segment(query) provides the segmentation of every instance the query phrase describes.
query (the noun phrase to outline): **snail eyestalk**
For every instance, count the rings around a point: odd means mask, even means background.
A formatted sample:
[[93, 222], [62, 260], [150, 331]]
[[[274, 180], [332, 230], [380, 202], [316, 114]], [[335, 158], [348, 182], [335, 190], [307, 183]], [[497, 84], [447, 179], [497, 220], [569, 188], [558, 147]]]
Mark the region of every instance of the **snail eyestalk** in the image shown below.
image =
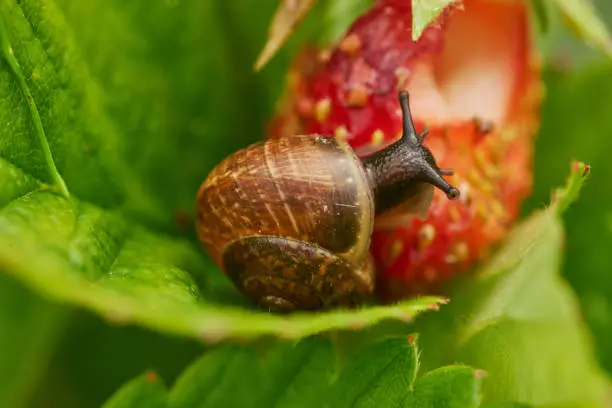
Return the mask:
[[416, 132], [409, 105], [409, 93], [401, 90], [398, 97], [403, 117], [403, 135], [400, 140], [364, 159], [363, 163], [369, 178], [371, 186], [374, 192], [376, 213], [379, 214], [414, 197], [423, 191], [422, 187], [423, 183], [427, 183], [443, 191], [449, 199], [453, 200], [458, 198], [460, 194], [459, 190], [447, 182], [443, 177], [454, 174], [453, 169], [439, 168], [431, 152], [422, 142], [427, 134], [427, 130], [423, 131], [420, 135]]
[[442, 191], [447, 195], [448, 199], [453, 200], [459, 198], [460, 193], [458, 189], [450, 185], [440, 174], [440, 172], [436, 172], [429, 164], [422, 165], [422, 174], [424, 181], [425, 181], [433, 185]]
[[398, 97], [402, 113], [403, 121], [403, 133], [402, 140], [410, 144], [417, 146], [421, 144], [422, 138], [417, 135], [415, 128], [410, 110], [409, 101], [409, 93], [406, 91], [401, 91]]

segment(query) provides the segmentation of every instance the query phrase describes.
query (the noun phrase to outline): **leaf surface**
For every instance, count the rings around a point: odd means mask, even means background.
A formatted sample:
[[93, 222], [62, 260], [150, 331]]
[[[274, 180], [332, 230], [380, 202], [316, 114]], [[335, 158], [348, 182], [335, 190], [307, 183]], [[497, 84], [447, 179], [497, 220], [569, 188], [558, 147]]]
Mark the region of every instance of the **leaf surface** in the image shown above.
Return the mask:
[[609, 107], [612, 102], [612, 64], [601, 63], [579, 72], [547, 72], [548, 101], [544, 106], [541, 132], [537, 140], [536, 150], [538, 154], [534, 171], [536, 189], [526, 205], [526, 211], [540, 206], [550, 196], [550, 187], [560, 182], [559, 174], [563, 169], [558, 160], [567, 161], [580, 157], [592, 166], [591, 175], [580, 193], [580, 198], [563, 216], [567, 229], [566, 256], [563, 263], [563, 273], [579, 296], [582, 313], [594, 335], [599, 359], [608, 372], [612, 372], [612, 351], [609, 346], [612, 338], [612, 282], [609, 278], [612, 267], [612, 255], [608, 244], [612, 238], [612, 194], [608, 184], [612, 174], [612, 168], [609, 163], [612, 140], [606, 130], [612, 126]]
[[455, 365], [436, 369], [427, 373], [414, 384], [414, 393], [406, 400], [405, 405], [409, 407], [420, 408], [434, 408], [438, 407], [459, 408], [475, 408], [479, 407], [482, 398], [481, 393], [481, 377], [485, 374], [481, 371], [472, 369], [471, 367]]
[[179, 408], [228, 406], [237, 407], [264, 406], [289, 407], [314, 406], [319, 403], [332, 379], [335, 368], [333, 352], [329, 342], [318, 339], [308, 339], [295, 344], [283, 342], [261, 352], [252, 347], [225, 347], [206, 354], [192, 365], [179, 379], [170, 394], [169, 406]]
[[45, 301], [29, 291], [9, 277], [2, 274], [0, 269], [0, 351], [0, 406], [16, 408], [30, 406], [31, 399], [38, 384], [44, 377], [45, 369], [52, 357], [56, 345], [63, 334], [69, 314], [65, 309]]
[[[178, 408], [231, 406], [236, 407], [264, 406], [269, 407], [342, 407], [346, 406], [361, 407], [375, 406], [380, 407], [431, 407], [440, 406], [475, 408], [479, 399], [480, 377], [477, 370], [464, 366], [449, 366], [427, 373], [415, 382], [418, 366], [418, 354], [415, 337], [388, 338], [358, 352], [344, 367], [338, 366], [329, 340], [318, 338], [303, 339], [297, 343], [276, 342], [269, 347], [259, 348], [244, 346], [225, 346], [206, 353], [183, 373], [169, 393], [168, 407]], [[141, 407], [136, 402], [125, 407]]]
[[270, 24], [268, 39], [265, 46], [255, 64], [255, 69], [259, 71], [278, 50], [292, 33], [301, 20], [303, 19], [315, 2], [315, 0], [282, 0], [280, 3], [272, 21]]
[[270, 22], [268, 38], [255, 63], [255, 70], [260, 70], [292, 39], [297, 38], [298, 42], [304, 41], [317, 43], [327, 47], [336, 44], [356, 19], [364, 13], [374, 4], [374, 0], [320, 0], [316, 2], [312, 0], [285, 0], [280, 3], [272, 21]]
[[162, 408], [166, 407], [167, 392], [163, 384], [153, 371], [134, 379], [124, 385], [101, 407], [104, 408], [128, 408], [133, 407]]
[[387, 339], [374, 344], [363, 350], [349, 362], [335, 385], [337, 396], [332, 405], [336, 407], [351, 407], [400, 406], [412, 389], [419, 367], [416, 338], [412, 337], [408, 338], [401, 337]]
[[450, 5], [456, 0], [412, 0], [412, 6], [413, 19], [412, 26], [412, 37], [413, 41], [417, 41], [420, 37], [425, 29]]
[[[24, 95], [24, 85], [28, 89], [39, 116], [46, 140], [57, 171], [75, 197], [106, 209], [120, 209], [126, 214], [158, 229], [180, 231], [176, 224], [177, 213], [191, 220], [196, 190], [207, 174], [225, 155], [259, 138], [266, 104], [253, 106], [246, 95], [262, 101], [268, 100], [264, 90], [256, 87], [249, 67], [237, 63], [231, 53], [233, 25], [221, 24], [225, 13], [242, 6], [234, 2], [227, 11], [216, 2], [185, 1], [152, 3], [139, 0], [129, 3], [99, 0], [75, 3], [69, 0], [7, 1], [0, 4], [5, 30], [3, 37], [22, 73], [18, 76], [6, 57], [0, 57], [0, 121], [3, 131], [0, 137], [0, 157], [43, 184], [55, 185], [30, 109], [31, 105]], [[271, 10], [265, 5], [251, 10], [251, 19], [263, 23]], [[239, 43], [245, 50], [256, 49], [259, 36], [254, 35]], [[241, 112], [242, 120], [234, 120], [236, 112]]]
[[536, 407], [563, 406], [599, 406], [603, 401], [605, 388], [588, 333], [580, 315], [578, 304], [569, 286], [559, 275], [564, 234], [559, 215], [577, 196], [586, 176], [585, 165], [577, 163], [572, 166], [572, 174], [565, 188], [557, 191], [553, 204], [533, 215], [516, 228], [499, 251], [474, 277], [461, 285], [453, 297], [453, 303], [442, 315], [423, 323], [424, 355], [434, 358], [424, 364], [429, 367], [450, 361], [457, 361], [483, 369], [488, 373], [483, 390], [486, 403], [520, 403]]
[[598, 14], [594, 6], [590, 0], [550, 0], [557, 6], [565, 18], [571, 31], [578, 37], [587, 43], [605, 53], [612, 58], [612, 38], [605, 24]]

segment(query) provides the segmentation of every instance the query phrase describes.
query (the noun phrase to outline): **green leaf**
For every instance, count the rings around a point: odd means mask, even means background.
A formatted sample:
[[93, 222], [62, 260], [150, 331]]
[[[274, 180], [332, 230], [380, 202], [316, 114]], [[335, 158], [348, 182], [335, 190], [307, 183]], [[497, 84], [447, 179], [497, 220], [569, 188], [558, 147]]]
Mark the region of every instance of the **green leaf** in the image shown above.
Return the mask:
[[301, 340], [297, 345], [285, 342], [277, 344], [264, 352], [259, 352], [253, 347], [224, 347], [206, 354], [188, 369], [178, 380], [170, 395], [169, 406], [178, 408], [231, 406], [236, 407], [265, 406], [288, 407], [307, 407], [316, 406], [322, 399], [333, 378], [335, 367], [333, 353], [329, 342], [318, 339]]
[[538, 22], [540, 27], [540, 31], [546, 33], [549, 31], [550, 25], [550, 19], [548, 6], [551, 2], [544, 0], [533, 0], [528, 4], [530, 4], [532, 13]]
[[447, 8], [455, 0], [412, 0], [412, 6], [413, 19], [412, 26], [412, 37], [413, 41], [417, 41], [420, 37], [425, 29]]
[[400, 406], [402, 402], [410, 392], [418, 371], [418, 355], [415, 337], [400, 337], [387, 339], [367, 347], [348, 363], [335, 385], [338, 395], [331, 405], [334, 407]]
[[537, 155], [534, 169], [536, 189], [526, 205], [526, 211], [538, 207], [549, 197], [551, 187], [560, 182], [559, 173], [565, 168], [559, 160], [566, 162], [578, 158], [588, 162], [592, 168], [591, 174], [580, 194], [580, 199], [568, 209], [563, 216], [567, 229], [566, 256], [563, 271], [565, 276], [579, 296], [582, 312], [595, 336], [598, 356], [608, 372], [612, 372], [612, 349], [608, 346], [612, 341], [612, 282], [609, 278], [612, 267], [612, 254], [609, 249], [609, 243], [612, 238], [612, 191], [609, 186], [609, 181], [612, 176], [612, 168], [609, 163], [612, 140], [606, 129], [612, 128], [612, 118], [609, 114], [609, 107], [612, 102], [612, 64], [607, 63], [595, 65], [580, 71], [567, 73], [547, 72], [547, 102], [544, 106], [541, 131], [536, 144]]
[[[342, 38], [351, 26], [359, 17], [365, 13], [375, 4], [375, 0], [321, 0], [316, 2], [298, 29], [296, 29], [290, 41], [287, 41], [289, 50], [292, 54], [296, 51], [291, 48], [299, 48], [305, 43], [316, 43], [323, 47], [335, 46]], [[284, 71], [281, 75], [285, 75]]]
[[337, 364], [331, 343], [322, 339], [312, 338], [296, 344], [287, 344], [269, 353], [261, 372], [268, 380], [263, 388], [262, 397], [258, 399], [259, 406], [274, 406], [278, 408], [293, 408], [317, 406], [328, 391], [329, 387], [337, 376]]
[[[176, 230], [176, 214], [192, 216], [195, 193], [209, 170], [227, 154], [259, 138], [265, 116], [271, 105], [266, 90], [257, 86], [249, 65], [237, 63], [240, 57], [232, 54], [233, 42], [250, 51], [260, 46], [266, 31], [261, 29], [244, 40], [237, 35], [241, 29], [225, 23], [224, 15], [242, 7], [246, 0], [223, 4], [191, 0], [153, 3], [138, 0], [129, 3], [98, 0], [76, 3], [70, 0], [5, 1], [0, 4], [5, 30], [3, 38], [10, 48], [22, 75], [17, 75], [4, 57], [0, 58], [0, 119], [3, 131], [0, 137], [0, 157], [43, 183], [54, 184], [37, 129], [19, 78], [23, 78], [38, 113], [55, 166], [72, 194], [79, 199], [107, 209], [121, 209], [127, 214], [157, 228]], [[275, 5], [265, 4], [250, 9], [251, 28], [264, 25]], [[105, 31], [94, 30], [93, 20], [96, 27], [109, 27]], [[231, 120], [240, 111], [241, 120]], [[254, 107], [250, 100], [262, 101]]]
[[560, 10], [563, 14], [572, 30], [578, 37], [612, 57], [612, 39], [605, 24], [599, 17], [592, 3], [588, 0], [551, 0]]
[[436, 369], [429, 372], [419, 379], [414, 386], [414, 392], [407, 400], [404, 406], [416, 408], [434, 408], [438, 407], [457, 408], [475, 408], [479, 407], [482, 398], [481, 393], [481, 378], [485, 373], [465, 366], [450, 366]]
[[45, 368], [53, 356], [54, 348], [61, 337], [68, 315], [66, 310], [43, 300], [28, 291], [0, 270], [0, 351], [0, 406], [15, 408], [29, 406], [34, 390], [45, 373]]
[[258, 58], [255, 64], [255, 70], [259, 71], [278, 50], [292, 33], [301, 21], [307, 14], [314, 4], [314, 0], [282, 0], [279, 4], [269, 28], [268, 38], [265, 46]]
[[179, 334], [207, 340], [219, 340], [226, 337], [250, 337], [273, 334], [289, 338], [296, 338], [331, 329], [363, 327], [388, 318], [409, 319], [444, 300], [436, 297], [423, 297], [388, 307], [376, 306], [353, 311], [342, 310], [319, 314], [301, 313], [285, 316], [216, 303], [206, 297], [196, 283], [206, 274], [220, 273], [213, 269], [208, 269], [199, 252], [187, 243], [155, 234], [127, 222], [117, 214], [103, 211], [89, 204], [65, 199], [48, 191], [36, 190], [7, 203], [0, 211], [0, 261], [4, 268], [42, 293], [57, 299], [91, 309], [112, 320], [123, 322], [133, 322], [166, 332]]
[[[143, 325], [156, 330], [205, 340], [270, 335], [298, 338], [327, 330], [364, 327], [388, 318], [407, 320], [441, 302], [437, 296], [411, 300], [394, 306], [316, 314], [274, 315], [262, 310], [251, 310], [219, 271], [212, 266], [196, 243], [170, 235], [176, 210], [192, 209], [197, 189], [205, 174], [229, 150], [247, 141], [230, 135], [253, 134], [249, 117], [265, 117], [255, 108], [245, 109], [245, 120], [233, 120], [236, 101], [247, 104], [260, 90], [247, 80], [249, 69], [228, 54], [230, 35], [224, 31], [223, 16], [230, 15], [229, 23], [240, 34], [242, 18], [251, 30], [265, 20], [267, 7], [255, 7], [248, 20], [229, 5], [198, 1], [146, 3], [148, 17], [142, 20], [139, 7], [97, 0], [75, 3], [69, 0], [16, 2], [9, 0], [0, 3], [4, 27], [2, 36], [9, 58], [0, 58], [0, 123], [4, 124], [0, 137], [0, 267], [45, 296], [95, 311], [110, 320]], [[53, 162], [71, 191], [69, 200], [57, 193], [49, 162]], [[254, 56], [254, 40], [245, 33], [249, 41], [237, 41]], [[99, 26], [116, 28], [102, 31], [92, 30], [91, 19]], [[249, 89], [249, 98], [242, 98], [242, 88]], [[34, 106], [40, 121], [32, 116]]]
[[364, 13], [374, 4], [374, 0], [320, 0], [314, 4], [311, 0], [301, 0], [297, 1], [284, 1], [279, 4], [275, 15], [270, 24], [267, 41], [263, 49], [257, 58], [254, 69], [258, 71], [275, 56], [290, 38], [301, 40], [307, 39], [326, 46], [334, 45], [339, 41], [356, 19]]
[[426, 373], [416, 381], [419, 368], [419, 353], [416, 334], [411, 336], [392, 337], [376, 342], [362, 349], [348, 362], [334, 385], [335, 393], [329, 405], [335, 407], [457, 407], [466, 408], [479, 406], [481, 397], [480, 392], [482, 372], [469, 367], [456, 365], [442, 367]]
[[167, 392], [163, 384], [154, 372], [149, 372], [127, 383], [112, 396], [101, 408], [166, 408]]
[[359, 17], [365, 13], [375, 4], [375, 0], [325, 0], [326, 5], [323, 18], [324, 28], [320, 36], [319, 41], [326, 44], [336, 44], [346, 33], [349, 28]]
[[553, 198], [553, 204], [556, 208], [558, 215], [562, 215], [568, 208], [572, 204], [577, 201], [581, 188], [590, 174], [591, 166], [581, 162], [574, 162], [571, 166], [571, 172], [565, 188], [557, 190]]
[[484, 385], [485, 403], [516, 402], [538, 407], [557, 406], [599, 406], [604, 396], [603, 379], [574, 295], [559, 275], [564, 234], [559, 215], [562, 208], [574, 199], [584, 179], [584, 165], [576, 165], [566, 187], [557, 194], [555, 202], [547, 209], [540, 211], [518, 226], [495, 256], [474, 277], [461, 285], [453, 297], [453, 303], [443, 315], [425, 322], [423, 330], [424, 355], [434, 357], [425, 363], [428, 368], [450, 361], [459, 361], [482, 369], [490, 373]]
[[245, 402], [254, 397], [253, 393], [260, 388], [265, 380], [260, 371], [258, 357], [254, 349], [241, 347], [233, 348], [224, 348], [205, 356], [179, 379], [171, 394], [169, 406], [179, 408], [229, 406], [235, 407], [246, 406]]
[[491, 373], [490, 381], [485, 382], [484, 392], [488, 401], [519, 401], [534, 407], [555, 407], [559, 406], [598, 407], [604, 402], [605, 383], [596, 366], [592, 349], [586, 345], [589, 340], [585, 333], [578, 331], [573, 327], [559, 323], [531, 322], [518, 322], [511, 319], [503, 319], [499, 323], [488, 326], [480, 331], [459, 350], [458, 358], [470, 364], [479, 364]]
[[49, 147], [36, 104], [33, 98], [19, 63], [14, 56], [6, 28], [2, 18], [0, 18], [0, 50], [2, 55], [13, 74], [19, 87], [23, 97], [27, 102], [33, 126], [35, 130], [45, 162], [49, 169], [49, 175], [60, 192], [68, 199], [69, 195], [66, 184], [57, 169]]
[[[287, 342], [279, 342], [264, 350], [246, 346], [224, 346], [205, 354], [187, 369], [174, 385], [167, 400], [167, 406], [176, 408], [232, 406], [237, 408], [254, 406], [271, 407], [313, 407], [325, 400], [327, 391], [334, 377], [335, 367], [331, 343], [321, 339], [307, 339], [295, 344]], [[125, 407], [136, 407], [140, 405], [132, 404]]]
[[427, 407], [443, 406], [454, 407], [476, 407], [479, 396], [480, 378], [479, 372], [464, 366], [448, 366], [428, 373], [416, 382], [418, 351], [414, 337], [390, 338], [374, 344], [353, 356], [346, 366], [339, 370], [330, 342], [321, 338], [304, 339], [295, 344], [287, 342], [274, 342], [270, 347], [259, 348], [247, 346], [225, 346], [206, 353], [179, 378], [170, 393], [167, 406], [177, 408], [230, 406], [235, 407], [310, 407], [317, 406], [332, 407], [355, 406], [397, 407], [402, 406]]
[[546, 406], [567, 403], [581, 404], [601, 401], [603, 390], [595, 357], [575, 300], [569, 288], [556, 274], [560, 266], [560, 255], [562, 242], [562, 229], [557, 219], [548, 212], [533, 218], [518, 235], [511, 240], [516, 245], [529, 240], [529, 235], [533, 234], [538, 238], [531, 241], [530, 247], [524, 247], [525, 252], [520, 262], [502, 273], [485, 278], [475, 286], [469, 295], [478, 299], [478, 306], [471, 309], [470, 316], [459, 331], [459, 336], [463, 341], [459, 346], [457, 358], [468, 364], [477, 365], [491, 374], [490, 387], [485, 388], [487, 397], [494, 401], [504, 402], [513, 401], [539, 406]]
[[61, 408], [78, 407], [100, 407], [119, 386], [127, 380], [149, 371], [154, 371], [168, 384], [173, 383], [186, 367], [199, 357], [206, 348], [201, 342], [189, 338], [174, 336], [163, 336], [144, 328], [136, 326], [120, 326], [109, 324], [97, 315], [86, 311], [79, 311], [72, 314], [69, 325], [63, 333], [62, 341], [55, 347], [54, 356], [50, 362], [45, 362], [46, 372], [35, 393], [30, 393], [35, 399], [29, 406], [55, 406], [52, 401], [59, 400]]

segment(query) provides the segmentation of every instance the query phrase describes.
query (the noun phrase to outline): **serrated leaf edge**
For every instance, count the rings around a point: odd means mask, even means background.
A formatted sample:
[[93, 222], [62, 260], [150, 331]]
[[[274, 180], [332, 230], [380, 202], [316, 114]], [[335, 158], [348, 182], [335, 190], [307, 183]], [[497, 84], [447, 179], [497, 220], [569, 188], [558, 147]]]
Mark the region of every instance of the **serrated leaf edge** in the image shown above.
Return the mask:
[[[418, 315], [428, 310], [436, 310], [448, 301], [443, 298], [430, 296], [415, 298], [392, 305], [367, 307], [357, 310], [347, 311], [339, 310], [316, 314], [301, 312], [287, 317], [280, 315], [267, 315], [262, 312], [252, 312], [243, 309], [224, 307], [208, 307], [204, 304], [190, 307], [164, 298], [134, 298], [111, 289], [103, 287], [81, 276], [72, 276], [68, 279], [61, 275], [62, 265], [45, 262], [45, 265], [37, 264], [33, 266], [24, 264], [23, 258], [11, 242], [3, 241], [0, 236], [0, 268], [50, 300], [60, 301], [86, 308], [95, 312], [112, 322], [120, 324], [135, 324], [153, 329], [162, 333], [171, 333], [213, 343], [229, 339], [247, 339], [270, 335], [285, 339], [296, 339], [333, 330], [360, 330], [382, 321], [395, 319], [410, 322]], [[35, 268], [37, 273], [30, 273], [29, 268]]]
[[[415, 388], [423, 378], [442, 372], [459, 368], [472, 371], [475, 381], [474, 386], [475, 397], [479, 402], [478, 407], [483, 398], [482, 381], [488, 372], [462, 363], [446, 365], [430, 370], [419, 377], [421, 351], [418, 345], [418, 334], [412, 334], [408, 336], [395, 336], [374, 342], [359, 351], [353, 358], [357, 358], [361, 355], [368, 355], [374, 349], [390, 342], [400, 342], [408, 344], [415, 358], [409, 390], [405, 393], [402, 406], [413, 406], [405, 404], [413, 394]], [[208, 359], [219, 353], [233, 355], [234, 352], [242, 350], [244, 346], [228, 345], [223, 347], [206, 351], [196, 358], [182, 371], [174, 382], [166, 388], [166, 403], [170, 406], [176, 406], [177, 402], [175, 399], [177, 391], [187, 383], [191, 383], [197, 380], [198, 371], [202, 369], [203, 363], [209, 363]], [[336, 371], [335, 378], [327, 385], [330, 392], [322, 401], [322, 406], [328, 407], [340, 389], [338, 381], [347, 368], [345, 367]], [[150, 373], [144, 372], [120, 385], [109, 398], [106, 403], [112, 399], [117, 400], [120, 394], [125, 394], [127, 388], [143, 381]], [[276, 394], [283, 395], [295, 381], [283, 381], [283, 385]], [[306, 362], [319, 352], [316, 346], [303, 355]], [[353, 404], [358, 403], [360, 397], [370, 389], [366, 387], [355, 398]], [[381, 376], [386, 374], [384, 369], [377, 373], [370, 383], [374, 382]], [[297, 365], [298, 371], [292, 376], [295, 380], [303, 365]], [[398, 356], [406, 352], [411, 353], [406, 349], [398, 350]], [[326, 341], [321, 338], [316, 340], [311, 338], [305, 341]], [[387, 367], [396, 361], [395, 357], [389, 361]], [[203, 398], [198, 400], [199, 404], [205, 404]], [[265, 367], [265, 362], [261, 361], [261, 367]], [[257, 374], [269, 375], [270, 373], [265, 372]], [[253, 375], [245, 372], [245, 376]], [[271, 346], [272, 350], [277, 344]], [[159, 381], [155, 376], [154, 381]]]
[[[427, 27], [433, 22], [447, 9], [451, 6], [457, 4], [461, 4], [464, 0], [444, 0], [445, 5], [436, 7], [431, 14], [431, 11], [424, 22], [421, 13], [424, 9], [420, 5], [423, 0], [411, 0], [412, 10], [412, 39], [414, 42], [418, 41]], [[424, 0], [428, 2], [432, 0]]]
[[[571, 204], [577, 200], [581, 189], [591, 172], [591, 167], [583, 162], [577, 161], [571, 162], [570, 173], [564, 187], [556, 189], [551, 200], [551, 204], [547, 208], [536, 213], [518, 227], [515, 227], [515, 234], [510, 234], [506, 240], [512, 240], [517, 233], [520, 236], [524, 229], [531, 227], [532, 223], [540, 224], [542, 218], [552, 218], [550, 222], [559, 221], [559, 219]], [[468, 330], [464, 331], [458, 340], [458, 344], [462, 344], [466, 342], [477, 333], [508, 318], [509, 317], [504, 314], [481, 321], [480, 324], [474, 325]], [[496, 272], [490, 273], [490, 267], [485, 265], [484, 269], [478, 275], [475, 279], [488, 279], [497, 274]], [[538, 234], [534, 234], [531, 241], [523, 248], [523, 253], [529, 253], [537, 242], [536, 238]], [[518, 259], [511, 264], [505, 265], [507, 269], [514, 267], [522, 261]], [[538, 231], [543, 228], [539, 226]], [[488, 297], [485, 302], [489, 301]], [[502, 279], [506, 279], [505, 275]]]
[[561, 215], [578, 199], [580, 191], [589, 177], [591, 172], [591, 167], [583, 162], [576, 161], [571, 164], [571, 171], [566, 182], [565, 187], [558, 189], [554, 192], [551, 205], [555, 207], [557, 214]]

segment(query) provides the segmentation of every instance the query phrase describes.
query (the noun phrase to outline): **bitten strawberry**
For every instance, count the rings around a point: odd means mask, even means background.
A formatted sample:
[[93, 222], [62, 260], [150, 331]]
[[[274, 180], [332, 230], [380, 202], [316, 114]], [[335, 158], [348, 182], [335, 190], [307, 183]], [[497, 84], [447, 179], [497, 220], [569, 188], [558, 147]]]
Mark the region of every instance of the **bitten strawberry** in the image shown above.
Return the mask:
[[466, 0], [448, 7], [438, 20], [429, 26], [417, 42], [412, 42], [411, 23], [411, 2], [407, 0], [380, 0], [354, 23], [345, 36], [331, 51], [307, 48], [298, 57], [290, 73], [280, 112], [270, 128], [270, 138], [300, 133], [332, 134], [347, 140], [360, 156], [364, 156], [393, 142], [401, 135], [401, 116], [396, 103], [397, 92], [406, 88], [411, 94], [411, 107], [418, 131], [430, 130], [425, 142], [441, 167], [453, 168], [456, 174], [449, 180], [462, 191], [460, 201], [448, 201], [441, 192], [436, 191], [427, 218], [423, 220], [397, 213], [378, 220], [371, 249], [380, 270], [379, 291], [386, 299], [395, 299], [409, 294], [434, 292], [451, 277], [465, 270], [488, 255], [492, 247], [504, 237], [517, 217], [521, 203], [530, 191], [532, 183], [532, 140], [538, 125], [538, 111], [542, 94], [538, 57], [531, 42], [527, 3], [523, 0]]

